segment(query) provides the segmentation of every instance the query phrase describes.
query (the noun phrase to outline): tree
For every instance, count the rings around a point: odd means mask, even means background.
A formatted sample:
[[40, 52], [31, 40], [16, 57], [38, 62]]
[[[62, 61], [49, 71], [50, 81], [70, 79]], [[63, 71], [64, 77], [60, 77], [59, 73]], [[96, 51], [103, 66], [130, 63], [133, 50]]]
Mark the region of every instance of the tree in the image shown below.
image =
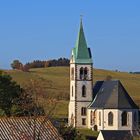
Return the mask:
[[[16, 111], [15, 109], [15, 115], [18, 116], [28, 116], [28, 120], [30, 124], [31, 123], [33, 122], [33, 128], [31, 125], [31, 129], [34, 130], [31, 132], [32, 138], [25, 138], [28, 140], [37, 140], [41, 138], [41, 134], [42, 128], [46, 125], [44, 124], [52, 119], [52, 113], [54, 110], [56, 106], [56, 102], [55, 100], [50, 98], [47, 96], [45, 96], [46, 97], [48, 97], [48, 99], [46, 99], [48, 103], [48, 106], [51, 105], [51, 107], [48, 107], [46, 112], [44, 112], [43, 105], [41, 105], [42, 99], [43, 98], [44, 98], [44, 93], [45, 94], [47, 94], [43, 86], [45, 83], [35, 80], [31, 79], [29, 82], [24, 85], [24, 90], [20, 97], [14, 101], [16, 102], [18, 107]], [[38, 126], [38, 120], [40, 116], [43, 116], [41, 123], [40, 122]], [[18, 135], [20, 130], [19, 130], [15, 128], [16, 130], [13, 132]], [[22, 132], [23, 135], [26, 135], [26, 132]], [[38, 128], [39, 126], [39, 130]]]
[[13, 102], [15, 98], [18, 98], [21, 94], [22, 90], [18, 84], [16, 82], [12, 81], [12, 79], [9, 75], [1, 74], [0, 77], [0, 109], [3, 110], [5, 115], [7, 116], [11, 116], [11, 111], [12, 107], [14, 104]]
[[30, 67], [28, 67], [30, 66], [26, 64], [22, 67], [22, 71], [27, 72], [29, 72]]
[[[54, 109], [56, 105], [56, 103], [57, 103], [55, 99], [48, 94], [45, 88], [46, 86], [46, 82], [42, 79], [34, 80], [32, 79], [23, 86], [25, 95], [26, 95], [30, 98], [32, 99], [32, 103], [31, 101], [33, 107], [35, 107], [34, 114], [32, 115], [41, 114], [37, 111], [40, 111], [37, 109], [41, 108], [40, 109], [44, 107], [46, 105], [46, 108], [47, 108], [45, 113], [48, 117], [48, 113], [50, 117], [50, 114]], [[28, 103], [25, 103], [25, 107], [27, 104]], [[50, 85], [48, 86], [51, 86], [51, 82]], [[47, 106], [46, 103], [47, 103], [48, 103]], [[27, 100], [27, 97], [26, 98]], [[45, 105], [44, 104], [45, 102]]]
[[14, 69], [20, 69], [24, 66], [23, 65], [19, 60], [15, 60], [11, 63], [11, 67]]
[[[32, 82], [32, 87], [29, 83], [28, 86], [24, 87], [26, 89], [21, 88], [15, 81], [12, 81], [12, 77], [8, 75], [4, 74], [1, 71], [0, 74], [0, 108], [1, 112], [5, 112], [1, 114], [8, 116], [32, 116], [36, 114], [37, 115], [44, 115], [44, 111], [43, 107], [40, 106], [38, 102], [37, 95], [38, 94], [42, 92], [43, 92], [43, 88], [42, 87], [41, 88], [39, 83], [34, 84], [34, 87]], [[36, 96], [36, 100], [35, 98]]]
[[58, 126], [58, 130], [60, 134], [64, 139], [65, 140], [86, 140], [86, 139], [82, 134], [81, 135], [77, 129], [72, 127], [73, 126], [68, 126], [64, 124], [66, 123], [62, 123]]
[[0, 71], [0, 75], [2, 75], [3, 71], [1, 69]]

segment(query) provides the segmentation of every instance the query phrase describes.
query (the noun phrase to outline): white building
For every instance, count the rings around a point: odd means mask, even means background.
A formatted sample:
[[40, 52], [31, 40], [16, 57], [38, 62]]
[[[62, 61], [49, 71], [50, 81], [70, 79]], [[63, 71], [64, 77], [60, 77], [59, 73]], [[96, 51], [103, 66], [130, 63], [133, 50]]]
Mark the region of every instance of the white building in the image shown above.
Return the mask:
[[138, 128], [138, 122], [139, 118], [138, 117], [139, 109], [138, 107], [131, 98], [119, 80], [115, 80], [97, 81], [95, 85], [93, 87], [93, 65], [91, 53], [90, 48], [87, 47], [87, 45], [84, 34], [82, 23], [82, 21], [81, 20], [80, 27], [80, 28], [76, 45], [72, 50], [72, 54], [70, 62], [70, 95], [69, 110], [69, 114], [68, 118], [69, 124], [75, 127], [86, 128], [88, 128], [99, 131], [102, 130], [137, 130]]

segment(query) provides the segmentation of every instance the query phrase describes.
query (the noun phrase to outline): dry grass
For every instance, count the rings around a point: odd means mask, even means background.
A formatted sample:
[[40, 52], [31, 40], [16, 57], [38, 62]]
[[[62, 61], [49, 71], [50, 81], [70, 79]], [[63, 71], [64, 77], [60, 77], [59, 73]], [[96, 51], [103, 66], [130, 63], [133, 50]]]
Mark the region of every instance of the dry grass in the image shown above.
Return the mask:
[[[48, 67], [50, 68], [31, 69], [29, 73], [27, 72], [16, 71], [16, 70], [7, 71], [7, 73], [11, 75], [15, 81], [17, 81], [22, 87], [25, 83], [27, 84], [30, 80], [31, 79], [40, 81], [40, 84], [44, 84], [44, 88], [46, 89], [46, 94], [54, 98], [58, 98], [62, 101], [58, 102], [57, 107], [54, 111], [54, 114], [58, 117], [62, 116], [66, 117], [67, 115], [68, 106], [69, 92], [69, 67]], [[131, 74], [123, 72], [116, 72], [105, 70], [98, 69], [94, 69], [93, 73], [94, 73], [93, 77], [94, 81], [94, 83], [98, 80], [104, 80], [108, 75], [112, 76], [113, 79], [118, 79], [121, 81], [128, 92], [138, 105], [140, 106], [140, 74]], [[46, 104], [45, 102], [44, 100], [44, 104]]]

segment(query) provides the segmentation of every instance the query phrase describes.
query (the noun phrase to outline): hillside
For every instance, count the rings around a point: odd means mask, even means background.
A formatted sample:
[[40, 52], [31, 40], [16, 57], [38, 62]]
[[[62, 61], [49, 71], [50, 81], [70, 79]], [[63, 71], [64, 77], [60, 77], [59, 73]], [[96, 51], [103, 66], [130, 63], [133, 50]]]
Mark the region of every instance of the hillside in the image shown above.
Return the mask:
[[[31, 68], [30, 72], [25, 72], [13, 70], [7, 71], [7, 73], [11, 75], [15, 81], [17, 81], [22, 86], [26, 83], [30, 82], [30, 79], [34, 79], [40, 81], [44, 86], [46, 88], [47, 94], [55, 98], [59, 98], [61, 100], [57, 106], [56, 112], [55, 115], [58, 116], [66, 116], [67, 114], [67, 108], [69, 96], [69, 67], [48, 67], [50, 68], [32, 69]], [[98, 69], [94, 69], [93, 72], [94, 79], [94, 83], [98, 80], [104, 80], [108, 75], [112, 76], [113, 79], [119, 79], [125, 87], [128, 92], [138, 105], [140, 106], [140, 74], [131, 74], [123, 72], [116, 72], [105, 70]]]

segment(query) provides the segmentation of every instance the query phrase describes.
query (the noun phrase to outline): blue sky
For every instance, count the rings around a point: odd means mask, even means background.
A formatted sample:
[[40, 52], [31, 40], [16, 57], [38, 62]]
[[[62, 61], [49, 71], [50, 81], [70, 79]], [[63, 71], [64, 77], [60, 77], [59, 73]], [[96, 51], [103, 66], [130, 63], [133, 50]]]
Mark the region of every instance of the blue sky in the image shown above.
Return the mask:
[[71, 49], [74, 47], [78, 32], [79, 28], [80, 16], [82, 13], [83, 19], [84, 29], [88, 46], [91, 48], [94, 62], [94, 67], [98, 68], [114, 70], [117, 69], [123, 71], [140, 71], [140, 4], [140, 0], [4, 0], [0, 2], [0, 68], [6, 69], [10, 68], [10, 64], [14, 59], [18, 59], [24, 63], [34, 60], [38, 59], [43, 60], [62, 57], [70, 57]]

